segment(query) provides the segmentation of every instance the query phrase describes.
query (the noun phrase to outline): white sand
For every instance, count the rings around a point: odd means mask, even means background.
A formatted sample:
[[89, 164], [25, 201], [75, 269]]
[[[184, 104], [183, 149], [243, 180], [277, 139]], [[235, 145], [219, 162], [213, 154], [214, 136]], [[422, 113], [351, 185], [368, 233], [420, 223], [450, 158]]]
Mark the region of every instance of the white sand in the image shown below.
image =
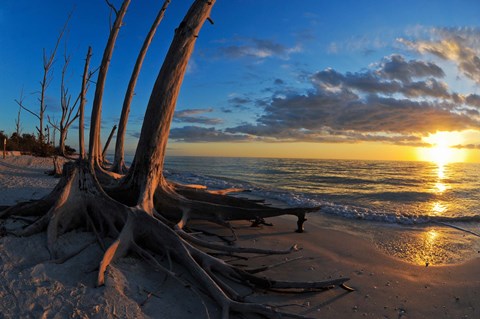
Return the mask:
[[50, 158], [44, 158], [29, 156], [7, 156], [6, 159], [0, 159], [0, 205], [12, 205], [18, 202], [25, 201], [32, 199], [38, 199], [49, 193], [51, 189], [55, 186], [58, 180], [51, 177], [43, 172], [53, 169], [53, 160]]
[[[355, 288], [356, 292], [348, 293], [338, 288], [318, 293], [276, 295], [272, 294], [260, 295], [255, 299], [268, 303], [301, 304], [285, 309], [316, 318], [480, 318], [480, 258], [476, 257], [462, 264], [426, 267], [404, 262], [384, 254], [370, 240], [342, 231], [324, 228], [328, 220], [312, 216], [306, 224], [307, 233], [301, 234], [294, 233], [295, 221], [289, 218], [273, 218], [276, 227], [252, 228], [245, 222], [235, 223], [240, 238], [239, 245], [282, 249], [296, 242], [304, 249], [289, 257], [305, 256], [303, 259], [265, 273], [275, 278], [293, 280], [323, 280], [332, 277], [346, 276], [352, 278], [348, 284]], [[0, 318], [205, 318], [203, 307], [195, 293], [191, 290], [164, 276], [133, 257], [123, 258], [108, 269], [105, 287], [95, 288], [98, 265], [102, 254], [91, 233], [71, 232], [60, 237], [59, 250], [65, 254], [75, 251], [86, 243], [93, 242], [90, 246], [78, 255], [62, 264], [52, 263], [45, 243], [45, 233], [25, 238], [17, 238], [9, 235], [0, 239]], [[44, 175], [43, 171], [53, 168], [50, 160], [21, 156], [0, 161], [0, 205], [9, 205], [24, 199], [37, 198], [47, 193], [59, 180]], [[239, 260], [235, 263], [254, 266], [284, 260], [287, 256], [270, 256], [266, 258], [253, 258], [248, 261]], [[207, 301], [213, 319], [221, 316], [214, 310], [215, 305]], [[4, 226], [17, 228], [19, 223], [9, 220]], [[229, 233], [225, 230], [209, 225], [210, 230]]]

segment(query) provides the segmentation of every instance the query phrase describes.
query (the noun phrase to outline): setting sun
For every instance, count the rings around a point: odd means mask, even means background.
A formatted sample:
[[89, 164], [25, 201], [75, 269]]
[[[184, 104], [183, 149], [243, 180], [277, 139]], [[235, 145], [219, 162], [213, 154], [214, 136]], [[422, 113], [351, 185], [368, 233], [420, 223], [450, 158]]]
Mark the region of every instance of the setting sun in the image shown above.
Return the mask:
[[426, 148], [421, 148], [418, 150], [420, 159], [426, 161], [434, 162], [440, 165], [455, 162], [463, 162], [466, 160], [467, 154], [466, 150], [456, 148], [453, 146], [462, 144], [464, 140], [461, 132], [447, 132], [443, 131], [432, 134], [422, 140], [432, 145], [432, 147]]

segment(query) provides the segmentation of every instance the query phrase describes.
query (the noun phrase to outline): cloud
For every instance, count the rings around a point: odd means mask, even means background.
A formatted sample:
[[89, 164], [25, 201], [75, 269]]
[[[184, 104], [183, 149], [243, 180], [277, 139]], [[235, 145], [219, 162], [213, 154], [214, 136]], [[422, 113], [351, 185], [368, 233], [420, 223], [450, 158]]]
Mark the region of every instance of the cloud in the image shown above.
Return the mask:
[[425, 81], [421, 81], [409, 83], [404, 86], [401, 91], [405, 96], [410, 97], [423, 97], [428, 96], [432, 97], [448, 99], [453, 98], [451, 94], [449, 93], [447, 83], [439, 81], [433, 78], [430, 78]]
[[413, 78], [434, 77], [441, 78], [445, 76], [444, 71], [434, 63], [414, 60], [406, 61], [401, 55], [395, 54], [387, 58], [382, 62], [378, 71], [384, 78], [394, 80], [399, 80], [405, 83], [412, 81]]
[[399, 42], [412, 49], [422, 54], [428, 53], [436, 56], [441, 59], [455, 62], [458, 68], [464, 75], [480, 84], [480, 28], [433, 28], [428, 31], [429, 39], [422, 40], [409, 40], [402, 38], [398, 39]]
[[188, 109], [180, 111], [175, 112], [173, 121], [181, 123], [194, 123], [210, 125], [220, 124], [223, 123], [223, 120], [219, 118], [210, 118], [205, 116], [201, 116], [198, 114], [209, 113], [213, 111], [213, 109], [209, 108], [207, 109]]
[[312, 136], [317, 135], [346, 134], [346, 132], [353, 132], [360, 133], [364, 137], [372, 133], [380, 133], [384, 136], [391, 134], [397, 134], [405, 136], [416, 135], [420, 136], [437, 131], [440, 127], [444, 130], [461, 130], [477, 126], [479, 123], [462, 114], [458, 114], [448, 111], [454, 106], [447, 103], [438, 104], [426, 101], [413, 101], [409, 99], [397, 99], [370, 95], [364, 100], [353, 94], [346, 92], [332, 93], [320, 91], [310, 95], [297, 95], [282, 99], [276, 99], [265, 109], [265, 113], [259, 117], [255, 124], [247, 124], [226, 129], [231, 133], [240, 133], [266, 137], [285, 138], [296, 138], [308, 135]]
[[228, 102], [240, 106], [250, 103], [262, 108], [262, 113], [253, 121], [221, 130], [213, 128], [203, 128], [195, 126], [188, 126], [172, 130], [174, 139], [188, 142], [259, 140], [269, 142], [303, 141], [333, 143], [379, 142], [401, 145], [426, 146], [421, 138], [439, 130], [458, 131], [476, 128], [480, 125], [478, 108], [480, 104], [480, 96], [473, 94], [465, 96], [454, 92], [450, 92], [448, 86], [442, 79], [445, 75], [443, 70], [434, 63], [417, 60], [407, 60], [398, 54], [386, 57], [366, 70], [354, 73], [350, 72], [342, 73], [330, 68], [311, 74], [309, 78], [312, 88], [303, 93], [289, 89], [274, 91], [269, 99], [254, 101], [247, 97], [233, 96]]
[[415, 60], [405, 60], [401, 55], [390, 55], [367, 71], [341, 73], [333, 69], [329, 68], [311, 75], [310, 80], [315, 90], [305, 94], [287, 94], [282, 97], [272, 98], [264, 108], [264, 113], [253, 123], [247, 123], [224, 130], [232, 134], [246, 134], [267, 140], [271, 139], [279, 141], [301, 141], [336, 142], [377, 141], [405, 145], [424, 145], [421, 138], [429, 133], [434, 133], [438, 130], [463, 130], [479, 127], [479, 116], [471, 116], [479, 111], [466, 106], [477, 106], [480, 102], [480, 97], [476, 95], [463, 96], [449, 91], [448, 85], [440, 79], [445, 76], [442, 69], [434, 63]]
[[[337, 143], [380, 142], [401, 145], [426, 146], [422, 138], [439, 130], [458, 131], [478, 128], [480, 124], [480, 95], [454, 93], [443, 79], [447, 76], [437, 60], [425, 61], [419, 58], [409, 59], [400, 54], [391, 54], [359, 72], [340, 72], [332, 68], [312, 73], [302, 79], [312, 86], [304, 91], [285, 87], [285, 81], [273, 78], [273, 87], [262, 92], [270, 94], [270, 98], [253, 99], [248, 96], [232, 96], [228, 101], [230, 108], [223, 108], [223, 112], [231, 112], [232, 108], [256, 107], [262, 112], [252, 121], [223, 129], [212, 127], [187, 126], [172, 129], [171, 138], [181, 142], [244, 141], [258, 140], [270, 142], [303, 141]], [[463, 74], [480, 84], [480, 29], [448, 29], [444, 28], [428, 29], [417, 27], [409, 40], [401, 38], [398, 42], [419, 53], [433, 55], [441, 59], [454, 61]], [[226, 41], [220, 51], [225, 57], [237, 59], [246, 57], [260, 60], [271, 58], [288, 59], [292, 53], [302, 51], [300, 46], [288, 47], [275, 41], [255, 39], [237, 39], [233, 45]], [[332, 53], [347, 51], [368, 51], [386, 47], [391, 44], [382, 37], [368, 38], [361, 37], [344, 42], [332, 42], [328, 50]], [[210, 109], [198, 109], [188, 114], [178, 113], [177, 118], [208, 119], [198, 114], [207, 113]], [[217, 124], [212, 122], [183, 120], [183, 122], [206, 124]], [[457, 146], [463, 148], [477, 148], [476, 144]]]
[[480, 144], [460, 144], [452, 146], [451, 146], [452, 148], [461, 149], [480, 149]]
[[248, 135], [242, 134], [232, 134], [218, 130], [213, 127], [207, 128], [196, 126], [187, 126], [180, 128], [172, 128], [170, 132], [169, 138], [176, 141], [185, 142], [236, 142], [247, 141], [252, 139]]
[[228, 102], [229, 103], [237, 107], [245, 106], [247, 104], [251, 103], [252, 101], [251, 99], [246, 97], [234, 96], [229, 99]]
[[447, 84], [436, 79], [441, 78], [445, 76], [444, 71], [438, 66], [433, 63], [414, 60], [406, 61], [401, 55], [392, 55], [383, 59], [381, 63], [375, 65], [376, 69], [353, 73], [349, 72], [342, 74], [330, 68], [324, 70], [316, 73], [310, 79], [317, 88], [328, 91], [334, 92], [346, 89], [362, 93], [392, 95], [396, 93], [400, 93], [408, 97], [430, 96], [433, 97], [452, 98], [449, 93]]
[[350, 38], [343, 41], [335, 41], [330, 43], [327, 47], [327, 53], [333, 54], [337, 54], [343, 52], [362, 52], [366, 55], [368, 55], [375, 51], [389, 46], [391, 41], [389, 40], [388, 35], [382, 34], [383, 35], [365, 36], [355, 36]]
[[240, 44], [231, 45], [219, 48], [219, 51], [222, 56], [232, 59], [246, 58], [253, 58], [262, 59], [274, 57], [282, 59], [289, 59], [291, 54], [301, 52], [301, 46], [297, 45], [292, 47], [288, 47], [282, 44], [266, 39], [257, 39], [254, 38], [250, 39], [239, 40]]

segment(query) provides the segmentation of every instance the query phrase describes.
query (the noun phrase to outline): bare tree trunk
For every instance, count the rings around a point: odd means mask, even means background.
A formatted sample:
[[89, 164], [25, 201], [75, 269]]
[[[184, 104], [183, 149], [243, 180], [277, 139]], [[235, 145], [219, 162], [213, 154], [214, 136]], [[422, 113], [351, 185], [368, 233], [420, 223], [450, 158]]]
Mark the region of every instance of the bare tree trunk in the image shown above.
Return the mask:
[[66, 139], [67, 135], [67, 131], [65, 130], [60, 130], [59, 145], [59, 150], [61, 155], [64, 156], [66, 155], [65, 152]]
[[92, 54], [92, 49], [93, 48], [89, 47], [87, 52], [82, 81], [80, 96], [79, 115], [79, 151], [80, 159], [85, 159], [85, 150], [84, 127], [84, 112], [86, 101], [86, 94], [88, 86], [87, 81], [89, 77], [89, 67], [90, 61]]
[[106, 153], [111, 141], [117, 127], [118, 126], [114, 125], [108, 137], [102, 152], [102, 159], [103, 163], [105, 161]]
[[166, 0], [163, 5], [150, 29], [150, 30], [143, 44], [136, 61], [128, 86], [125, 96], [120, 119], [119, 124], [116, 141], [114, 161], [112, 167], [112, 172], [122, 173], [126, 172], [124, 149], [126, 130], [132, 99], [133, 99], [134, 91], [141, 68], [146, 54], [158, 27], [171, 0]]
[[47, 106], [45, 102], [45, 94], [47, 89], [50, 84], [52, 77], [51, 70], [55, 60], [54, 59], [60, 42], [67, 27], [69, 20], [71, 16], [69, 15], [57, 39], [54, 49], [48, 57], [44, 48], [43, 51], [43, 68], [44, 70], [42, 79], [40, 83], [41, 86], [39, 102], [40, 102], [40, 107], [38, 113], [36, 113], [25, 107], [21, 102], [17, 102], [21, 107], [39, 119], [39, 126], [37, 126], [38, 139], [41, 144], [45, 144], [44, 131], [44, 119]]
[[89, 144], [89, 162], [91, 167], [100, 163], [101, 159], [100, 139], [102, 103], [103, 95], [107, 74], [114, 48], [115, 43], [125, 15], [131, 0], [124, 0], [121, 7], [116, 16], [114, 24], [111, 30], [103, 56], [98, 76], [92, 109], [92, 113], [90, 133]]
[[51, 73], [51, 69], [54, 63], [55, 56], [59, 45], [65, 31], [67, 27], [70, 17], [69, 16], [60, 33], [57, 39], [54, 49], [48, 57], [44, 48], [43, 53], [43, 67], [44, 71], [43, 76], [41, 83], [40, 102], [40, 107], [38, 115], [39, 119], [39, 129], [38, 127], [39, 135], [39, 139], [41, 143], [44, 143], [43, 130], [43, 126], [45, 113], [47, 106], [45, 102], [45, 96], [46, 90], [50, 84], [52, 78]]
[[153, 197], [158, 185], [163, 184], [163, 170], [164, 160], [171, 122], [173, 117], [177, 99], [187, 66], [200, 30], [203, 24], [210, 14], [214, 1], [195, 1], [180, 25], [175, 31], [175, 36], [164, 61], [154, 86], [147, 108], [143, 124], [139, 141], [136, 151], [134, 160], [126, 179], [140, 195], [137, 203], [147, 211], [153, 211]]
[[71, 102], [71, 95], [66, 87], [65, 80], [66, 73], [70, 61], [70, 57], [65, 52], [64, 57], [64, 65], [62, 69], [61, 81], [60, 94], [61, 108], [62, 112], [59, 124], [57, 127], [60, 133], [59, 148], [59, 153], [63, 156], [65, 156], [65, 149], [67, 134], [68, 130], [70, 126], [76, 119], [79, 115], [79, 111], [73, 114], [80, 98], [80, 93], [77, 98], [74, 104], [70, 106]]
[[16, 130], [15, 131], [17, 137], [19, 137], [21, 132], [21, 127], [20, 123], [21, 115], [21, 109], [22, 109], [20, 106], [17, 114], [17, 119], [15, 121], [15, 126]]

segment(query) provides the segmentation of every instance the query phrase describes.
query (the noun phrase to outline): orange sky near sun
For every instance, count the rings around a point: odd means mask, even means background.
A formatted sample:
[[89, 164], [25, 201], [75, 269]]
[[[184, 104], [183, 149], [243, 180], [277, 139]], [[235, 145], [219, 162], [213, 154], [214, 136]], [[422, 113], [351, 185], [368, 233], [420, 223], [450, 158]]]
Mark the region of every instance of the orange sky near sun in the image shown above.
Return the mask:
[[466, 131], [462, 132], [440, 132], [424, 139], [425, 142], [430, 143], [433, 147], [424, 147], [402, 146], [389, 144], [366, 142], [353, 144], [296, 142], [288, 143], [271, 143], [259, 142], [237, 143], [169, 143], [169, 155], [184, 156], [194, 155], [199, 156], [244, 157], [300, 158], [337, 159], [380, 160], [420, 161], [447, 162], [480, 162], [480, 150], [451, 148], [451, 146], [468, 143], [471, 139], [475, 139], [479, 131]]

